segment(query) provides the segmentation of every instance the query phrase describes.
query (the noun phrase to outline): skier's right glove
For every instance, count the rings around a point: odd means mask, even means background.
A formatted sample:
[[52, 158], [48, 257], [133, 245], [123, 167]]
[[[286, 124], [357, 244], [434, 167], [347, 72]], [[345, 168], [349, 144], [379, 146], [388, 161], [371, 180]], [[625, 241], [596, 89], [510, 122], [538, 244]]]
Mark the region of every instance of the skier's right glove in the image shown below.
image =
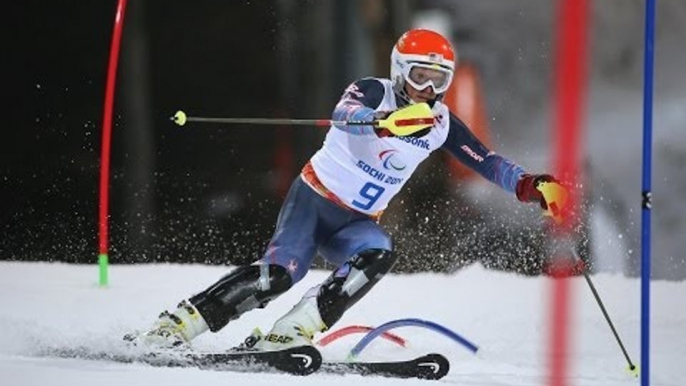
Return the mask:
[[419, 103], [410, 105], [389, 113], [381, 112], [381, 114], [388, 114], [381, 119], [377, 118], [375, 122], [375, 126], [377, 133], [380, 137], [393, 135], [394, 136], [411, 136], [416, 135], [423, 131], [426, 133], [426, 129], [430, 129], [434, 124], [434, 117], [430, 106], [426, 103]]
[[[393, 132], [392, 134], [390, 130], [376, 126], [375, 125], [374, 129], [378, 137], [382, 138], [387, 137], [394, 137]], [[374, 113], [374, 121], [377, 122], [385, 119], [394, 111], [378, 111]]]

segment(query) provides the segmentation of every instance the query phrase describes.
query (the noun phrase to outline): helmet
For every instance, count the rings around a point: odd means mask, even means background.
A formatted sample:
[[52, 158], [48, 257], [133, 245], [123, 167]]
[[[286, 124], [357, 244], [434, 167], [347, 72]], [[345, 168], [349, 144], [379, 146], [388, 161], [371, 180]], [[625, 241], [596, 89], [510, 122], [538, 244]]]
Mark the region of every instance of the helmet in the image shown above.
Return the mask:
[[406, 82], [416, 89], [421, 90], [429, 86], [433, 87], [435, 93], [441, 97], [446, 92], [452, 81], [456, 58], [455, 53], [449, 41], [439, 34], [433, 31], [424, 29], [412, 29], [402, 35], [393, 48], [391, 56], [391, 78], [395, 92], [410, 103], [404, 87]]

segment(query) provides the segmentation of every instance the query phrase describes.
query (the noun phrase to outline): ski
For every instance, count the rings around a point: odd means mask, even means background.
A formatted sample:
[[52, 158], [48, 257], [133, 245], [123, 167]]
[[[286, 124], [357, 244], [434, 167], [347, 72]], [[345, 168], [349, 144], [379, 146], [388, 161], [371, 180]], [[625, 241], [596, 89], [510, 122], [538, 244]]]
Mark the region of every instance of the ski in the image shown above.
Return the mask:
[[443, 378], [448, 372], [450, 367], [448, 359], [439, 354], [428, 354], [411, 360], [403, 361], [373, 362], [323, 362], [318, 372], [323, 373], [346, 374], [372, 375], [397, 378], [415, 378], [431, 380], [437, 380]]
[[141, 363], [159, 367], [194, 367], [211, 370], [222, 371], [249, 372], [283, 372], [295, 375], [308, 375], [318, 370], [323, 362], [320, 352], [312, 346], [301, 346], [279, 351], [233, 351], [222, 353], [208, 353], [166, 352], [144, 353], [140, 355], [102, 352], [94, 352], [84, 348], [66, 349], [52, 349], [45, 353], [46, 356], [92, 360], [106, 360], [123, 363]]
[[432, 380], [438, 380], [447, 375], [450, 365], [448, 359], [439, 354], [428, 354], [410, 360], [377, 362], [343, 362], [323, 361], [319, 350], [311, 346], [301, 346], [279, 351], [232, 351], [221, 353], [210, 353], [165, 351], [150, 353], [93, 351], [87, 348], [55, 348], [44, 351], [41, 355], [65, 358], [92, 360], [102, 360], [129, 364], [136, 363], [159, 367], [194, 367], [208, 370], [242, 372], [281, 372], [296, 375], [308, 375], [313, 373], [370, 375], [397, 378], [414, 378]]

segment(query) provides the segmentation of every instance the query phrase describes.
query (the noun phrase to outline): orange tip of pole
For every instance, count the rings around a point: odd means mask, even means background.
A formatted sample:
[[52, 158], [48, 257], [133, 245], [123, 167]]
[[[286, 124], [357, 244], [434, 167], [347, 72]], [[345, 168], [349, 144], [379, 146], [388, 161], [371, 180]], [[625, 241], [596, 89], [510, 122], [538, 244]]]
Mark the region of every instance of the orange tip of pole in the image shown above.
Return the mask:
[[639, 370], [638, 366], [634, 365], [633, 366], [629, 366], [628, 369], [627, 369], [632, 376], [638, 378], [639, 376]]
[[187, 117], [186, 113], [180, 110], [178, 110], [171, 119], [173, 122], [180, 126], [184, 126], [187, 121]]

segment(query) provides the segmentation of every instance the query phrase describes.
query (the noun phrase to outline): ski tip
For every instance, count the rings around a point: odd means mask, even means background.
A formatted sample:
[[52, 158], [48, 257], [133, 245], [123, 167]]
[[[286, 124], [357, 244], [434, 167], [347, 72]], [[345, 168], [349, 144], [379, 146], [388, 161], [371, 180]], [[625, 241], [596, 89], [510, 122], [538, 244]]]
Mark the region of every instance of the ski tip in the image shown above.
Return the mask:
[[300, 347], [296, 347], [280, 352], [282, 358], [274, 358], [272, 365], [279, 370], [295, 375], [309, 375], [317, 371], [322, 366], [322, 357], [320, 352], [315, 347], [309, 346], [302, 346]]
[[437, 380], [442, 378], [447, 375], [450, 369], [450, 364], [448, 359], [444, 356], [440, 354], [433, 353], [417, 358], [415, 361], [418, 371], [416, 375], [417, 378], [431, 380]]

